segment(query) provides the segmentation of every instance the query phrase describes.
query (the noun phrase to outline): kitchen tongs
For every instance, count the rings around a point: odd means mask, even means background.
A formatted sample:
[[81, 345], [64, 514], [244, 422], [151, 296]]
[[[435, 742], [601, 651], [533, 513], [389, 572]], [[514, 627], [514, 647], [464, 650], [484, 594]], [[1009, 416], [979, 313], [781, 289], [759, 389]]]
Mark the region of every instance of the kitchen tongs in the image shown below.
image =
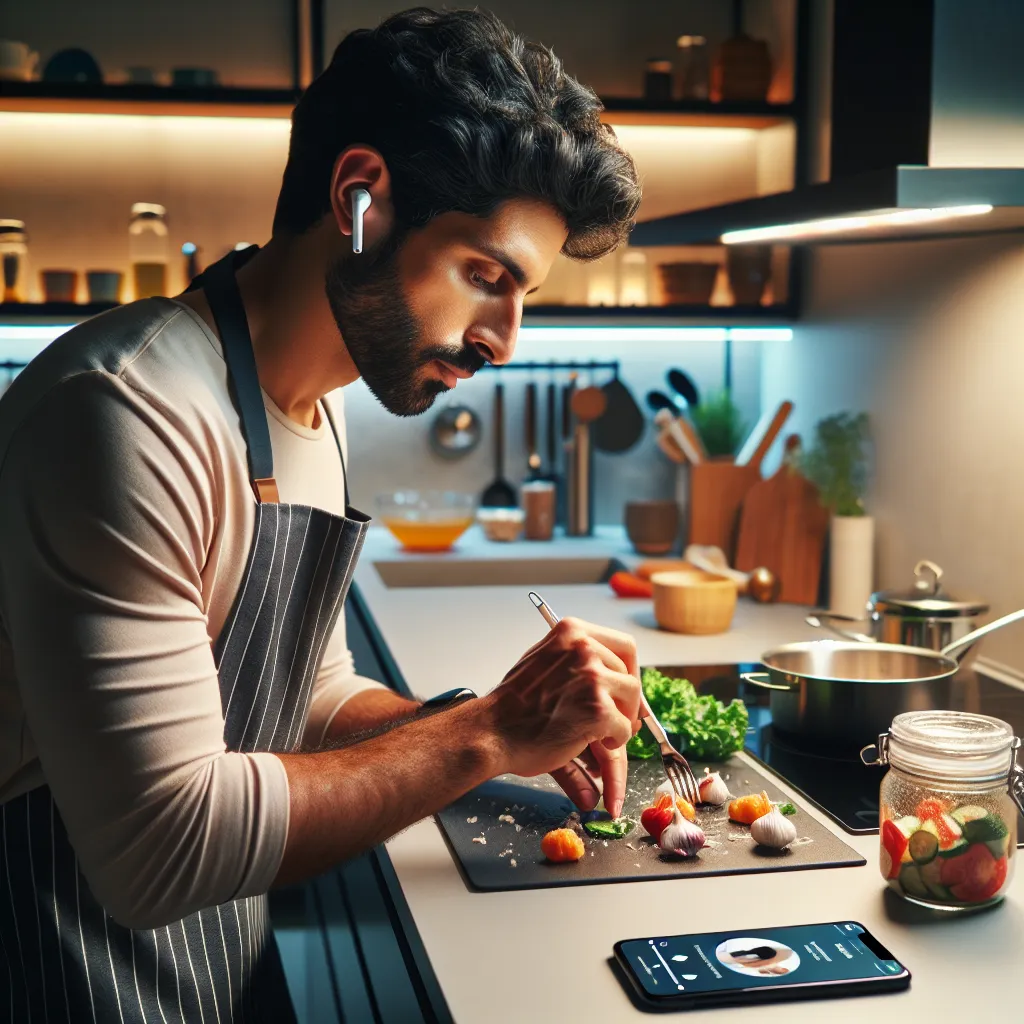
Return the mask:
[[[676, 795], [685, 799], [695, 807], [700, 803], [699, 788], [695, 776], [686, 759], [670, 744], [664, 729], [651, 710], [645, 696], [641, 689], [641, 717], [659, 745], [664, 771]], [[531, 591], [528, 597], [552, 629], [559, 621], [559, 618], [539, 594]]]

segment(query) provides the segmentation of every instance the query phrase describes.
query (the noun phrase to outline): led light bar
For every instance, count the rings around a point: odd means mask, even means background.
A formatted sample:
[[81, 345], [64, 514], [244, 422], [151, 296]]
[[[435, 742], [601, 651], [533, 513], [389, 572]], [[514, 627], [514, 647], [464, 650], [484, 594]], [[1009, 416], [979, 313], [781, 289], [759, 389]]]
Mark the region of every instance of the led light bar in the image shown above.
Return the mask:
[[21, 342], [36, 343], [45, 345], [72, 328], [76, 324], [48, 324], [44, 325], [32, 324], [0, 324], [0, 341], [9, 342]]
[[791, 240], [808, 240], [834, 235], [864, 232], [892, 227], [905, 227], [987, 214], [994, 209], [989, 203], [951, 207], [898, 209], [869, 211], [862, 214], [724, 232], [719, 239], [726, 245]]
[[597, 327], [575, 326], [522, 326], [519, 332], [520, 339], [525, 341], [548, 342], [589, 342], [604, 341], [616, 343], [641, 342], [676, 342], [691, 341], [706, 342], [745, 341], [791, 341], [794, 334], [791, 327], [757, 327], [741, 328], [672, 326], [611, 326]]

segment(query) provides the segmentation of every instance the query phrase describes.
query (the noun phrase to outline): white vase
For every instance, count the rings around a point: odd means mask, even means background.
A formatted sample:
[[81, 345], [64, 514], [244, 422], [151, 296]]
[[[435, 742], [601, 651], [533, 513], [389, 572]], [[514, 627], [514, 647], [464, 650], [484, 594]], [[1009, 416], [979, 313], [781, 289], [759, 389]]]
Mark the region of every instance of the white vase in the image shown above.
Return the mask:
[[874, 589], [874, 518], [867, 516], [833, 516], [831, 523], [830, 546], [830, 594], [829, 609], [837, 613], [861, 618], [865, 616], [868, 600]]

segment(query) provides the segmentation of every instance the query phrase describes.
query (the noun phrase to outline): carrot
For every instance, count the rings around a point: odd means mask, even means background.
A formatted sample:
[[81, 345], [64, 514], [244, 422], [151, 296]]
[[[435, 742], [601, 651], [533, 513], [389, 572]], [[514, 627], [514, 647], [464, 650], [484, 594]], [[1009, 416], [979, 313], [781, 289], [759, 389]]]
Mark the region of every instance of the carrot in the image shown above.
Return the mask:
[[573, 831], [567, 828], [561, 828], [550, 831], [542, 838], [541, 845], [542, 852], [551, 862], [565, 862], [578, 861], [584, 856], [585, 850], [582, 839]]
[[728, 815], [731, 820], [741, 824], [750, 825], [753, 821], [769, 812], [773, 808], [766, 792], [759, 794], [750, 794], [735, 799], [728, 804]]

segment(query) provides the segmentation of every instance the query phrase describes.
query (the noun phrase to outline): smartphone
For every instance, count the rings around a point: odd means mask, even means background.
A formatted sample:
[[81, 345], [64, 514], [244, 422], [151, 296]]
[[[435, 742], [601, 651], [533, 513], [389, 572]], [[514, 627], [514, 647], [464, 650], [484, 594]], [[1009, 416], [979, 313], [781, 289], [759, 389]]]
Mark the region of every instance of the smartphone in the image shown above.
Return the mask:
[[614, 944], [614, 960], [642, 1009], [667, 1011], [792, 1000], [851, 996], [907, 989], [911, 973], [858, 922], [843, 922], [624, 940]]

